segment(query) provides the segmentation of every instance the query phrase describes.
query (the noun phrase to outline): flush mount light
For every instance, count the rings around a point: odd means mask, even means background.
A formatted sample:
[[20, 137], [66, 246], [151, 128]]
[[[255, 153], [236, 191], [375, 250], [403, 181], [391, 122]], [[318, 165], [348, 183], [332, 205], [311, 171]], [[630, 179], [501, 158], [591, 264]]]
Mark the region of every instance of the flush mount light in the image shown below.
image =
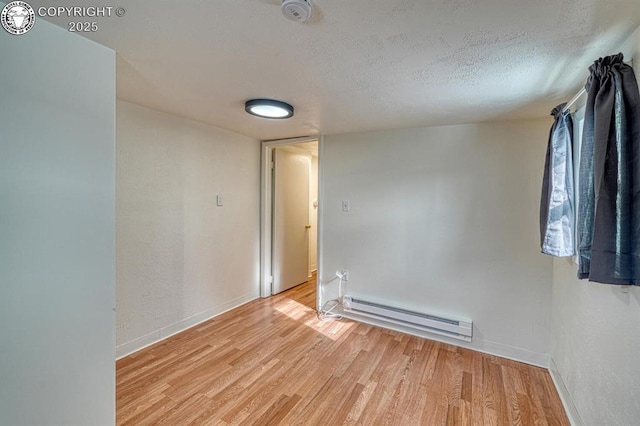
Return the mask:
[[283, 119], [291, 117], [294, 115], [294, 108], [290, 104], [276, 100], [264, 99], [253, 99], [245, 102], [245, 111], [250, 114], [260, 117], [274, 119]]

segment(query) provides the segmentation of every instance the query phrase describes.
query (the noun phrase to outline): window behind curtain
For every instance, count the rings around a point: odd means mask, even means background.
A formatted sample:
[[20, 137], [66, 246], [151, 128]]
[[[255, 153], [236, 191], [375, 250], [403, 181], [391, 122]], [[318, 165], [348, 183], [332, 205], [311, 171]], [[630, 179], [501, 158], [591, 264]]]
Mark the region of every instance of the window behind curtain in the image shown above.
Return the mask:
[[[574, 166], [573, 170], [574, 174], [574, 205], [575, 223], [577, 224], [578, 220], [579, 190], [580, 184], [579, 179], [581, 147], [583, 132], [583, 126], [585, 115], [586, 104], [581, 105], [573, 115], [573, 121], [574, 125], [573, 134], [574, 135], [573, 142], [573, 162]], [[576, 250], [576, 255], [573, 256], [573, 261], [577, 266], [578, 262], [578, 255]], [[575, 231], [576, 235], [574, 241], [578, 242], [577, 229], [577, 225]]]

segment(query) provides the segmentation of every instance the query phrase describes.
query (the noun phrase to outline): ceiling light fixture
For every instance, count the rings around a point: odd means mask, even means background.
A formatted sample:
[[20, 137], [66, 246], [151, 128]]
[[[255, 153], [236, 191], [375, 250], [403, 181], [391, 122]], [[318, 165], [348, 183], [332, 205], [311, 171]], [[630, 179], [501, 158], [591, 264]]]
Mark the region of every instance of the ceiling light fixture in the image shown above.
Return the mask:
[[278, 119], [285, 119], [294, 116], [294, 108], [289, 104], [281, 101], [266, 99], [253, 99], [245, 102], [245, 111], [250, 114], [263, 118]]

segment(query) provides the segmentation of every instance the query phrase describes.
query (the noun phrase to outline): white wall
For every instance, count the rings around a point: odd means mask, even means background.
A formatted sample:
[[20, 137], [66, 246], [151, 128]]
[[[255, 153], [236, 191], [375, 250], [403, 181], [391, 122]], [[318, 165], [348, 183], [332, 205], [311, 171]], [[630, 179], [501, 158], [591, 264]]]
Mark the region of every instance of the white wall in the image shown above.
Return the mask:
[[0, 78], [2, 85], [0, 102], [0, 300], [0, 425], [113, 425], [115, 421], [115, 152], [115, 56], [113, 51], [38, 19], [32, 30], [23, 36], [13, 36], [0, 29]]
[[[630, 288], [628, 293], [621, 292], [620, 287], [590, 282], [576, 279], [577, 266], [568, 259], [555, 259], [553, 263], [553, 299], [552, 312], [551, 371], [569, 414], [575, 425], [636, 425], [640, 420], [640, 364], [638, 360], [640, 352], [640, 287]], [[633, 58], [637, 71], [640, 60], [640, 30], [637, 30], [621, 48], [626, 60]], [[618, 52], [602, 52], [604, 56]]]
[[[124, 102], [117, 102], [117, 355], [122, 356], [259, 296], [259, 191], [260, 152], [259, 141], [224, 130]], [[223, 195], [224, 206], [216, 206], [217, 194]]]
[[[541, 365], [548, 364], [551, 292], [551, 258], [540, 254], [538, 223], [540, 188], [550, 119], [409, 129], [363, 134], [326, 136], [321, 146], [323, 204], [321, 214], [323, 244], [320, 271], [323, 280], [331, 279], [339, 267], [351, 271], [346, 293], [369, 299], [423, 312], [473, 319], [474, 323], [474, 340], [469, 347]], [[341, 200], [351, 200], [351, 212], [341, 212]], [[328, 285], [327, 298], [336, 297], [335, 283]]]
[[553, 374], [576, 425], [635, 425], [640, 417], [640, 365], [637, 358], [640, 353], [640, 288], [631, 288], [627, 294], [620, 292], [620, 287], [588, 282], [576, 278], [577, 267], [570, 259], [554, 259], [553, 300], [553, 326], [551, 352]]

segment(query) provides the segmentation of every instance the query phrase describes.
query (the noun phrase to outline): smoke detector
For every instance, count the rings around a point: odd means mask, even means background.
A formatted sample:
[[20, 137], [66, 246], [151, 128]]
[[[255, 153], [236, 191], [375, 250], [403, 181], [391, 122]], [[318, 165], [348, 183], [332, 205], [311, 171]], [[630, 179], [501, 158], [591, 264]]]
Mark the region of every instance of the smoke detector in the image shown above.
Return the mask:
[[304, 22], [308, 21], [311, 17], [312, 9], [311, 5], [310, 0], [283, 0], [281, 7], [284, 16], [291, 20], [299, 22]]

